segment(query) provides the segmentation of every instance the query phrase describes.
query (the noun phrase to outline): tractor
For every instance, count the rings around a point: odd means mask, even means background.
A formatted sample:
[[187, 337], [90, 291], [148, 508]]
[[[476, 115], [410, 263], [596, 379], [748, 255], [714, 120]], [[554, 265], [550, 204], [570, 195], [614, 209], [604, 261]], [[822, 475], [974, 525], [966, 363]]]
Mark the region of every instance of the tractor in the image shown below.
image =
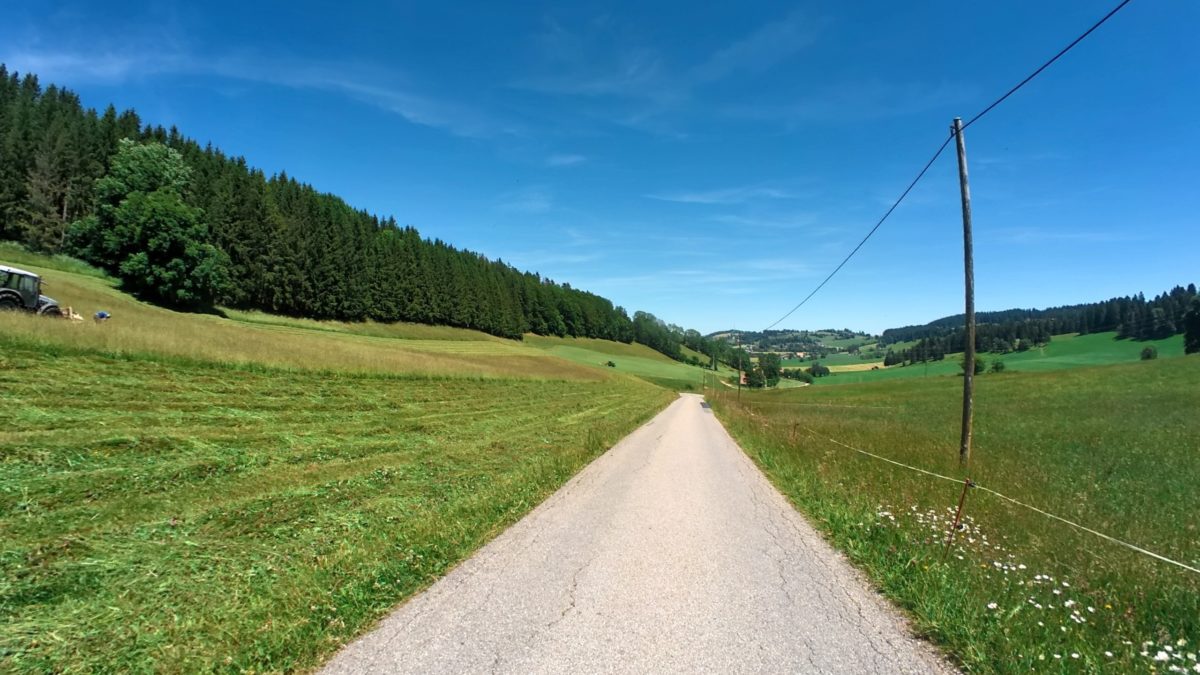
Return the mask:
[[62, 312], [56, 300], [41, 294], [42, 282], [39, 275], [21, 269], [0, 265], [0, 311], [22, 310], [45, 316], [62, 317]]

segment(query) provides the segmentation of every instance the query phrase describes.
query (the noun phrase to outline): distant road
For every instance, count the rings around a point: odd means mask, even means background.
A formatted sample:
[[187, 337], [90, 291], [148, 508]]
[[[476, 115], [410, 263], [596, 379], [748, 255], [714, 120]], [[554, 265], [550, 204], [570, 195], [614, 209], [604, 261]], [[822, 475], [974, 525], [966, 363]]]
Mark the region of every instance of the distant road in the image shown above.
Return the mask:
[[584, 470], [537, 509], [435, 585], [400, 608], [371, 633], [348, 646], [326, 666], [324, 673], [501, 673], [688, 672], [933, 673], [954, 671], [926, 644], [910, 636], [903, 621], [794, 510], [741, 451], [697, 395], [683, 396]]

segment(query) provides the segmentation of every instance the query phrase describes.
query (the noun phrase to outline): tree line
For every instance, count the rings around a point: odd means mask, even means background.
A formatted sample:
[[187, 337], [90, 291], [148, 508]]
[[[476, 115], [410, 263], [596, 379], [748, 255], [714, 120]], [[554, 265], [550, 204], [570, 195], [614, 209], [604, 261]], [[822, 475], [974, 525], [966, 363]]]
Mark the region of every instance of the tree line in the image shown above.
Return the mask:
[[[416, 229], [351, 207], [337, 196], [323, 193], [283, 173], [271, 177], [210, 145], [202, 147], [173, 128], [145, 125], [134, 110], [117, 111], [111, 104], [101, 113], [83, 107], [76, 93], [52, 85], [43, 88], [35, 75], [10, 72], [0, 63], [0, 238], [18, 241], [37, 251], [74, 254], [113, 272], [132, 290], [155, 301], [187, 307], [211, 304], [319, 319], [401, 321], [457, 326], [517, 339], [524, 333], [601, 338], [631, 343], [635, 339], [634, 320], [609, 300], [440, 241], [422, 238]], [[165, 294], [181, 270], [150, 268], [114, 242], [103, 242], [120, 223], [173, 222], [172, 245], [219, 273], [193, 288]], [[173, 167], [173, 156], [152, 152], [126, 161], [124, 178], [111, 176], [114, 159], [122, 152], [137, 154], [130, 145], [161, 144], [175, 153], [185, 169]], [[139, 182], [136, 176], [148, 166], [161, 180]], [[219, 255], [205, 254], [203, 246], [211, 246]]]
[[[1190, 303], [1196, 296], [1196, 285], [1190, 284], [1186, 287], [1178, 286], [1149, 300], [1143, 294], [1114, 298], [1105, 301], [1035, 310], [1019, 309], [977, 313], [976, 350], [983, 352], [1005, 353], [1024, 350], [1048, 344], [1054, 334], [1116, 332], [1118, 338], [1141, 340], [1162, 339], [1185, 332]], [[917, 344], [905, 350], [888, 350], [884, 361], [885, 365], [943, 359], [946, 354], [966, 351], [964, 316], [960, 314], [943, 318], [923, 325], [884, 330], [879, 342], [880, 346], [916, 340]]]
[[[359, 210], [284, 173], [269, 176], [210, 145], [202, 146], [173, 128], [145, 125], [135, 111], [108, 106], [102, 113], [84, 108], [76, 94], [53, 85], [43, 88], [35, 75], [10, 72], [0, 63], [0, 239], [20, 241], [33, 250], [76, 255], [112, 272], [132, 291], [157, 302], [184, 307], [213, 304], [317, 319], [403, 321], [464, 327], [518, 340], [524, 333], [637, 341], [680, 361], [704, 365], [719, 361], [746, 372], [754, 369], [749, 354], [726, 341], [666, 323], [646, 312], [630, 315], [607, 299], [418, 234], [417, 229]], [[981, 348], [997, 350], [1048, 341], [1050, 333], [1117, 330], [1125, 337], [1146, 338], [1183, 331], [1185, 293], [1194, 294], [1194, 285], [1147, 300], [1138, 296], [1089, 305], [980, 314], [980, 320], [1000, 327], [980, 330]], [[887, 330], [881, 343], [925, 339], [916, 353], [921, 359], [962, 349], [953, 327], [962, 317], [947, 317], [929, 325]], [[808, 344], [809, 332], [770, 331], [754, 337]], [[166, 235], [148, 240], [144, 224], [170, 225]]]

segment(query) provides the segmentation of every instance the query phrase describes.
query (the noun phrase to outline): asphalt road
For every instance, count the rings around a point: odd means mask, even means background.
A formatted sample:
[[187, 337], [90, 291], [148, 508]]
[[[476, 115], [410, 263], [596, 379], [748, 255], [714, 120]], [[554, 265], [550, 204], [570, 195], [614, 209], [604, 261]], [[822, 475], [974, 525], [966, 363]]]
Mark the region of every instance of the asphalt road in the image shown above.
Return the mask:
[[929, 645], [911, 637], [902, 619], [794, 510], [741, 451], [697, 395], [683, 395], [667, 409], [598, 459], [538, 508], [436, 584], [398, 609], [373, 631], [345, 648], [324, 668], [324, 673], [613, 673], [708, 672], [919, 673], [953, 672]]

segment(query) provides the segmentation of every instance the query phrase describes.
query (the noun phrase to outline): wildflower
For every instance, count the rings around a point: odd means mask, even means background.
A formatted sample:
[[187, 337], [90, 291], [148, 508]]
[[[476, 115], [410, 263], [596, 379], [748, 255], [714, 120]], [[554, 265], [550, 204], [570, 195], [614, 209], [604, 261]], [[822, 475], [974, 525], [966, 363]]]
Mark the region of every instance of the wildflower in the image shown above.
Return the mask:
[[992, 602], [987, 605], [987, 609], [993, 610], [997, 609], [998, 605], [996, 602]]
[[1113, 653], [1110, 651], [1105, 651], [1104, 653], [1106, 657], [1111, 658], [1113, 657]]
[[1076, 652], [1074, 652], [1071, 654], [1071, 658], [1076, 659], [1080, 658], [1080, 654]]
[[1160, 650], [1155, 655], [1153, 658], [1154, 661], [1164, 662], [1169, 660], [1170, 656], [1168, 652]]

